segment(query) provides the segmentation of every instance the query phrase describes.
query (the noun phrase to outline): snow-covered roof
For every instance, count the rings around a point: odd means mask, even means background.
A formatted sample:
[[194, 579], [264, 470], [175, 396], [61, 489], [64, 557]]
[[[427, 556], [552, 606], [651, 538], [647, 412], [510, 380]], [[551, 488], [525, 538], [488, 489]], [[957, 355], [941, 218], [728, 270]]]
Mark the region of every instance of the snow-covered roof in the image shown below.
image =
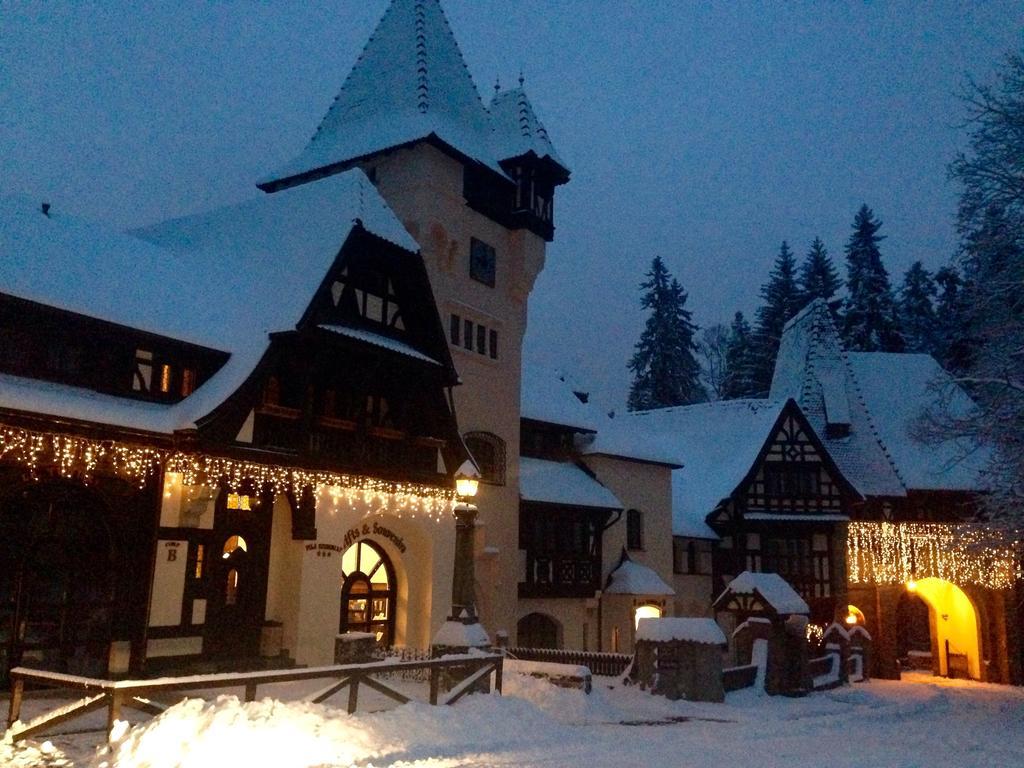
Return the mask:
[[355, 225], [416, 254], [419, 248], [362, 172], [354, 170], [301, 186], [188, 217], [170, 220], [123, 235], [52, 209], [46, 217], [36, 205], [12, 197], [0, 201], [0, 292], [226, 352], [231, 356], [221, 369], [191, 395], [175, 405], [158, 406], [25, 379], [0, 389], [0, 406], [159, 432], [191, 427], [224, 401], [248, 377], [268, 347], [270, 333], [294, 329]]
[[791, 614], [809, 614], [810, 610], [806, 602], [783, 577], [775, 573], [757, 573], [749, 571], [744, 571], [731, 581], [726, 587], [725, 592], [736, 594], [757, 594], [780, 615]]
[[611, 491], [574, 464], [520, 457], [520, 498], [525, 501], [529, 501], [606, 509], [624, 509], [623, 505]]
[[638, 623], [636, 633], [636, 640], [655, 642], [686, 641], [700, 644], [727, 645], [727, 640], [721, 628], [714, 619], [691, 617], [663, 617], [661, 618], [641, 618]]
[[495, 93], [489, 108], [494, 129], [495, 150], [499, 159], [507, 159], [521, 156], [531, 152], [539, 158], [548, 158], [568, 171], [568, 166], [559, 157], [546, 130], [539, 120], [523, 88], [521, 87]]
[[659, 575], [652, 569], [625, 557], [620, 563], [610, 574], [608, 584], [604, 591], [605, 594], [635, 595], [646, 596], [667, 596], [674, 595], [675, 591], [661, 579]]
[[300, 154], [261, 183], [272, 182], [434, 136], [452, 148], [502, 173], [494, 153], [491, 121], [438, 0], [393, 0], [366, 44], [312, 138]]
[[[984, 490], [983, 469], [989, 455], [986, 450], [951, 440], [937, 444], [918, 440], [914, 434], [918, 421], [929, 412], [963, 416], [976, 406], [931, 356], [921, 354], [845, 352], [825, 301], [817, 300], [791, 319], [784, 331], [772, 383], [771, 397], [795, 397], [843, 474], [863, 495], [904, 496], [907, 488], [927, 490]], [[849, 425], [848, 436], [828, 438], [826, 425]]]
[[581, 401], [575, 392], [580, 391], [567, 374], [557, 369], [527, 362], [524, 366], [521, 382], [521, 417], [587, 432], [594, 432], [600, 417], [594, 407]]
[[633, 420], [601, 415], [595, 422], [596, 434], [578, 439], [577, 447], [583, 455], [603, 455], [629, 459], [641, 462], [666, 465], [675, 469], [683, 465], [678, 452], [673, 446], [672, 442], [659, 435], [649, 433]]
[[879, 434], [908, 488], [936, 490], [985, 490], [987, 486], [983, 478], [989, 451], [970, 442], [951, 439], [938, 443], [922, 441], [914, 432], [928, 416], [964, 418], [978, 408], [967, 394], [929, 354], [848, 353], [850, 368]]
[[[842, 473], [861, 494], [867, 496], [905, 496], [906, 490], [897, 469], [878, 433], [873, 417], [883, 416], [869, 411], [858, 388], [847, 356], [825, 300], [817, 299], [787, 322], [777, 356], [770, 394], [773, 399], [794, 398], [799, 405]], [[828, 424], [848, 428], [848, 434], [838, 437], [829, 437]], [[899, 396], [899, 387], [892, 387], [893, 396]]]
[[719, 538], [704, 520], [724, 498], [729, 497], [751, 469], [759, 453], [771, 435], [771, 431], [785, 406], [785, 401], [753, 400], [731, 400], [623, 414], [617, 418], [634, 430], [660, 441], [675, 452], [683, 468], [673, 471], [673, 535], [709, 539]]
[[[198, 297], [177, 288], [189, 278], [173, 255], [142, 240], [66, 213], [55, 205], [44, 215], [38, 202], [15, 196], [0, 197], [0, 292], [80, 314], [220, 350], [226, 348], [214, 329], [195, 319], [193, 309]], [[204, 293], [212, 299], [216, 286], [208, 286]]]
[[437, 365], [441, 365], [438, 361], [420, 352], [411, 346], [405, 343], [384, 335], [365, 330], [343, 325], [321, 324], [318, 328], [351, 338], [399, 353], [410, 357]]

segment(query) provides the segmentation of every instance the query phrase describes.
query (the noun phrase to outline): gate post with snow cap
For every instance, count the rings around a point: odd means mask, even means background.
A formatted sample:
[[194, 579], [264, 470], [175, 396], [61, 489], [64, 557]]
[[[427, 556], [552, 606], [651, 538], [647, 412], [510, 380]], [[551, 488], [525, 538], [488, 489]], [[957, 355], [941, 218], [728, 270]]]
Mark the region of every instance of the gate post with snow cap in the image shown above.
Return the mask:
[[785, 579], [777, 574], [745, 571], [729, 583], [713, 604], [716, 616], [723, 613], [733, 614], [736, 626], [754, 619], [767, 620], [771, 626], [768, 636], [768, 649], [764, 685], [768, 694], [799, 695], [808, 691], [811, 687], [809, 678], [807, 644], [804, 632], [810, 610], [807, 604]]
[[723, 702], [724, 698], [722, 675], [722, 653], [727, 643], [724, 633], [712, 618], [640, 618], [636, 632], [635, 661], [630, 676], [646, 689], [673, 700], [681, 698], [691, 701]]

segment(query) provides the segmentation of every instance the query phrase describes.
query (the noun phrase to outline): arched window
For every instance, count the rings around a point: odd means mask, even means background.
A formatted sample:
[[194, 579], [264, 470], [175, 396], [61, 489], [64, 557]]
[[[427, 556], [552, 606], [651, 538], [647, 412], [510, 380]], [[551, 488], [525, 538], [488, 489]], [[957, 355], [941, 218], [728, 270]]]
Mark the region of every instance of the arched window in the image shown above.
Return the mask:
[[558, 633], [558, 624], [550, 617], [541, 613], [531, 613], [520, 619], [517, 624], [517, 636], [516, 641], [518, 646], [524, 648], [538, 648], [555, 649], [559, 648]]
[[487, 432], [469, 432], [464, 437], [465, 444], [476, 463], [481, 473], [481, 479], [485, 482], [500, 485], [505, 484], [505, 467], [506, 461], [505, 444], [503, 440], [495, 434]]
[[342, 556], [342, 581], [339, 632], [369, 632], [374, 634], [382, 647], [390, 647], [394, 641], [396, 583], [392, 564], [383, 550], [371, 541], [363, 540], [352, 545]]

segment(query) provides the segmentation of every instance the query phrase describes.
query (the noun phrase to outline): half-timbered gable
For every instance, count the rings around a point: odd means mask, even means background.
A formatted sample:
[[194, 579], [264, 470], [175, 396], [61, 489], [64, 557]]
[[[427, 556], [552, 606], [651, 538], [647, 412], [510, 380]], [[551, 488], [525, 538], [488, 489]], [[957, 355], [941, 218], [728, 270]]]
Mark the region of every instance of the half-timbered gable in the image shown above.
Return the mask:
[[[257, 656], [265, 619], [282, 625], [285, 655], [324, 663], [338, 629], [364, 608], [337, 617], [341, 584], [301, 562], [307, 555], [325, 561], [355, 546], [377, 548], [393, 573], [409, 579], [398, 560], [417, 531], [396, 517], [403, 508], [434, 516], [451, 504], [452, 470], [466, 458], [449, 398], [457, 379], [417, 245], [360, 171], [121, 235], [21, 201], [4, 203], [4, 270], [0, 275], [0, 378], [0, 523], [15, 579], [0, 581], [0, 674], [24, 659], [65, 671], [131, 669], [204, 657], [230, 664]], [[95, 574], [96, 595], [86, 597], [96, 624], [81, 628], [60, 623], [78, 607], [62, 597], [49, 607], [30, 644], [10, 629], [27, 620], [22, 586], [52, 588], [86, 570]], [[395, 632], [414, 632], [421, 643], [431, 632], [429, 612], [396, 622], [396, 611], [406, 611], [397, 592], [387, 592], [364, 623], [381, 631], [381, 643], [395, 642]], [[33, 542], [13, 544], [23, 522], [41, 514], [53, 541], [76, 537], [89, 546], [63, 552], [46, 573], [34, 571]], [[423, 605], [432, 578], [428, 569], [407, 585], [409, 599]], [[325, 628], [303, 618], [296, 606], [312, 603]], [[90, 509], [96, 529], [83, 533], [80, 509]], [[416, 563], [432, 563], [430, 552], [417, 552]], [[371, 514], [374, 522], [350, 527]]]

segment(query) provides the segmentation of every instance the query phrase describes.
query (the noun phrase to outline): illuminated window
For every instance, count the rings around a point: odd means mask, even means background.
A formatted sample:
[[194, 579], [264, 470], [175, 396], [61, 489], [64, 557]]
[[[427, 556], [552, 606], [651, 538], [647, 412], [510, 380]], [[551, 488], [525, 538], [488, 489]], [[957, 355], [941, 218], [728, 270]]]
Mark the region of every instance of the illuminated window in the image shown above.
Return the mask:
[[184, 368], [182, 372], [182, 378], [181, 393], [183, 397], [187, 397], [189, 395], [195, 390], [196, 376], [195, 368]]
[[865, 624], [865, 618], [863, 612], [852, 604], [847, 606], [847, 614], [845, 618], [845, 623], [849, 626], [859, 625], [862, 626]]
[[231, 535], [224, 544], [222, 557], [225, 559], [229, 558], [232, 554], [238, 550], [243, 552], [247, 552], [247, 543], [241, 536], [235, 535]]
[[251, 501], [250, 496], [244, 494], [228, 493], [226, 501], [226, 505], [228, 509], [251, 511]]
[[166, 393], [170, 392], [171, 382], [171, 374], [172, 372], [170, 364], [164, 364], [161, 366], [160, 381], [160, 389], [161, 393]]
[[394, 574], [391, 563], [382, 549], [370, 541], [358, 541], [342, 554], [342, 566], [341, 610], [339, 624], [339, 633], [356, 631], [373, 633], [379, 645], [386, 648], [393, 643], [395, 603], [397, 596]]
[[196, 547], [196, 552], [194, 572], [194, 579], [201, 579], [203, 575], [205, 548], [203, 544], [198, 544]]

